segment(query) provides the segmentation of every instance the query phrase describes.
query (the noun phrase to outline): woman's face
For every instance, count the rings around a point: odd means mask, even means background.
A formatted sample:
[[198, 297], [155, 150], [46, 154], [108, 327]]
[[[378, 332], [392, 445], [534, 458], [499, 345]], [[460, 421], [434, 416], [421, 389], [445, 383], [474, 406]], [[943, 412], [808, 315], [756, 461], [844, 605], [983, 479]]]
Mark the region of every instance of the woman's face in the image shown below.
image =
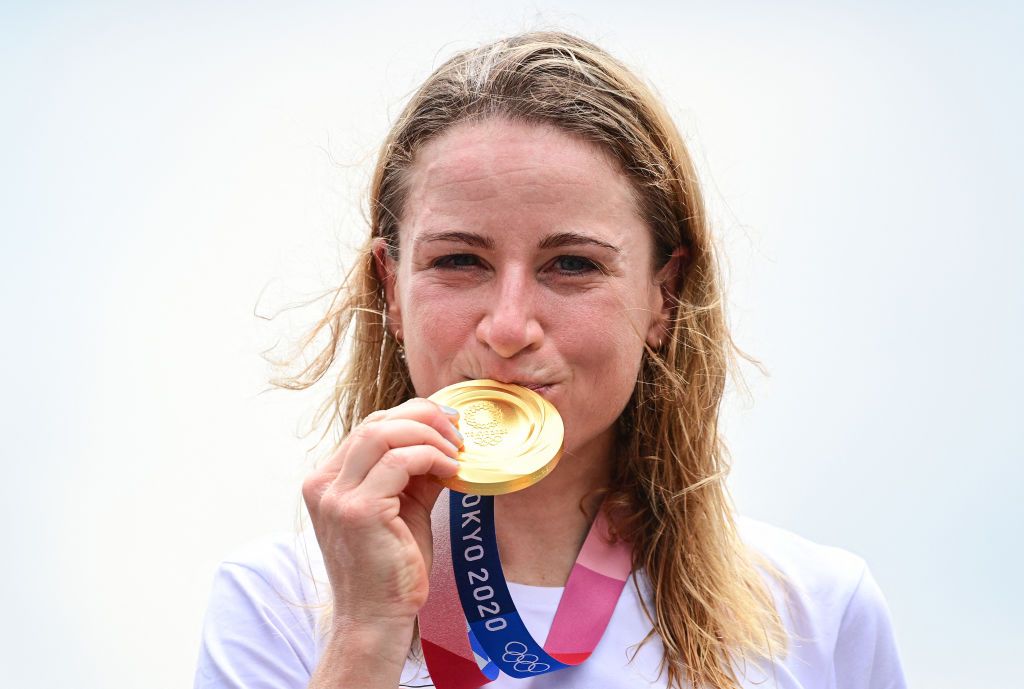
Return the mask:
[[377, 246], [378, 270], [384, 280], [392, 330], [404, 343], [408, 368], [417, 394], [424, 397], [447, 385], [470, 379], [489, 378], [532, 388], [553, 403], [564, 419], [566, 453], [608, 452], [612, 445], [614, 423], [628, 402], [636, 382], [645, 340], [656, 347], [664, 329], [664, 306], [658, 277], [653, 272], [651, 232], [636, 211], [629, 181], [598, 147], [550, 126], [495, 120], [458, 125], [419, 150], [408, 181], [409, 192], [400, 225], [400, 257], [395, 263]]

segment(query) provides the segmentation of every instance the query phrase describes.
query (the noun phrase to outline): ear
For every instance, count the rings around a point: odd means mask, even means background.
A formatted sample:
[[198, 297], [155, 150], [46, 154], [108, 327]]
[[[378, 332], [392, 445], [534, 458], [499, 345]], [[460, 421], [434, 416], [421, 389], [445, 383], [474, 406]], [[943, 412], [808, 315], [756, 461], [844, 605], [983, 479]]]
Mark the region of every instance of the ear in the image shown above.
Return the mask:
[[649, 347], [656, 350], [660, 348], [668, 335], [669, 329], [669, 324], [678, 301], [677, 296], [682, 283], [684, 269], [689, 253], [685, 246], [680, 246], [674, 250], [670, 258], [655, 276], [655, 283], [658, 289], [658, 304], [646, 340]]
[[396, 280], [398, 264], [389, 251], [387, 242], [382, 238], [375, 238], [372, 247], [372, 255], [373, 267], [384, 292], [385, 305], [388, 331], [396, 340], [401, 340], [401, 308], [397, 297]]

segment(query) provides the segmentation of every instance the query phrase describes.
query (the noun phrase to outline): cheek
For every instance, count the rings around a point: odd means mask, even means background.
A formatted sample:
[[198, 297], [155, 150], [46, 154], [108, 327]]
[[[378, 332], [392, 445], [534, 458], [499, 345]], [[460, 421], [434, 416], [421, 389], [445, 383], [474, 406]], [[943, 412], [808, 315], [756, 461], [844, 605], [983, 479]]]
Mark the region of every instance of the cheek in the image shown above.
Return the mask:
[[635, 388], [642, 350], [632, 330], [617, 328], [601, 327], [609, 325], [607, 320], [584, 327], [578, 327], [571, 338], [563, 338], [563, 342], [574, 348], [566, 353], [566, 359], [573, 372], [569, 386], [569, 394], [560, 409], [565, 419], [567, 448], [576, 448], [611, 428], [628, 404]]
[[426, 396], [454, 381], [452, 371], [453, 365], [473, 335], [475, 327], [474, 317], [467, 305], [449, 292], [444, 295], [432, 294], [430, 290], [414, 286], [405, 293], [403, 313], [403, 338], [406, 351], [406, 360], [416, 393], [421, 396]]
[[566, 317], [561, 320], [556, 339], [560, 350], [575, 370], [575, 377], [581, 385], [579, 392], [584, 395], [609, 394], [624, 404], [632, 393], [643, 351], [643, 331], [638, 324], [631, 322], [624, 311], [620, 300], [610, 298], [583, 302], [564, 312]]
[[603, 395], [611, 399], [620, 400], [624, 404], [631, 394], [636, 381], [643, 349], [632, 331], [615, 333], [604, 331], [595, 333], [589, 347], [586, 369], [592, 378], [591, 385]]
[[402, 294], [403, 310], [403, 324], [407, 331], [407, 339], [412, 344], [433, 342], [435, 338], [444, 339], [467, 322], [470, 317], [467, 312], [466, 305], [460, 301], [459, 291], [438, 288], [427, 281], [413, 277]]

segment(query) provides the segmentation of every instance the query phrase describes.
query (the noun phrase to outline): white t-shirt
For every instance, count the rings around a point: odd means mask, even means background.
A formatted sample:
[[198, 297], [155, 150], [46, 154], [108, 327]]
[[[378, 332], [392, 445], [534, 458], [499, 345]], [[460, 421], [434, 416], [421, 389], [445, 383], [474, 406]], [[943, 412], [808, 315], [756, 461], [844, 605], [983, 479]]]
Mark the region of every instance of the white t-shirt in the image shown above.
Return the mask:
[[[772, 578], [767, 580], [791, 640], [788, 655], [768, 666], [737, 668], [746, 689], [901, 689], [906, 686], [884, 598], [862, 559], [840, 549], [818, 545], [778, 528], [742, 517], [738, 522], [742, 538], [750, 547], [768, 557], [788, 580], [784, 593]], [[316, 665], [324, 640], [317, 634], [317, 608], [331, 597], [319, 549], [312, 535], [291, 534], [242, 549], [220, 565], [217, 571], [203, 631], [194, 689], [305, 689]], [[641, 609], [640, 596], [651, 602], [649, 584], [643, 575], [627, 582], [608, 627], [591, 657], [581, 665], [521, 681], [501, 675], [487, 689], [634, 689], [666, 686], [666, 676], [658, 673], [663, 648], [657, 636], [636, 649], [652, 626]], [[523, 621], [536, 639], [544, 641], [563, 589], [508, 583]], [[400, 686], [411, 687], [433, 686], [423, 666], [407, 661]]]

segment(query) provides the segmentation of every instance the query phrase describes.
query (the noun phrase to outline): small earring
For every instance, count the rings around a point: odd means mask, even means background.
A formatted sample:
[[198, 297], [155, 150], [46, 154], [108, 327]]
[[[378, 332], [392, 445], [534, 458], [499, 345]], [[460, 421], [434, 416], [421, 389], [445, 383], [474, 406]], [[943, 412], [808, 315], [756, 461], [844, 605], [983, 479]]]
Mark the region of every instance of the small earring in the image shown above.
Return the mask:
[[401, 330], [397, 330], [395, 334], [395, 338], [397, 345], [397, 352], [399, 357], [403, 362], [406, 360], [406, 356], [404, 344], [402, 336]]

